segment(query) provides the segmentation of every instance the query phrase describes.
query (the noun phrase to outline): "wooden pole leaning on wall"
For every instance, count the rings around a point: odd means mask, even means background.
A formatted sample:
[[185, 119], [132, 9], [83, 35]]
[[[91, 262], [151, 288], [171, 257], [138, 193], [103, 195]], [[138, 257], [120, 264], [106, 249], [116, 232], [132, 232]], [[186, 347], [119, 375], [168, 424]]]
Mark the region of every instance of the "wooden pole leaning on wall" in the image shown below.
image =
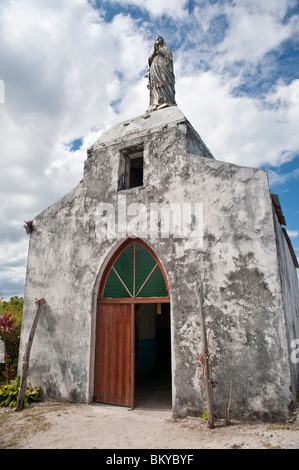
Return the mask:
[[200, 358], [202, 365], [207, 397], [207, 419], [209, 428], [214, 428], [214, 420], [213, 397], [213, 390], [210, 369], [210, 361], [209, 356], [207, 335], [203, 305], [203, 286], [201, 281], [196, 288], [196, 294], [197, 298], [200, 317], [202, 337], [202, 352]]
[[22, 372], [22, 376], [21, 378], [17, 404], [16, 411], [22, 411], [24, 406], [24, 400], [26, 388], [26, 384], [28, 375], [30, 354], [34, 336], [39, 317], [42, 310], [42, 307], [45, 301], [42, 297], [41, 299], [37, 300], [36, 298], [35, 302], [37, 305], [37, 310], [35, 315], [26, 347], [25, 353], [23, 359]]

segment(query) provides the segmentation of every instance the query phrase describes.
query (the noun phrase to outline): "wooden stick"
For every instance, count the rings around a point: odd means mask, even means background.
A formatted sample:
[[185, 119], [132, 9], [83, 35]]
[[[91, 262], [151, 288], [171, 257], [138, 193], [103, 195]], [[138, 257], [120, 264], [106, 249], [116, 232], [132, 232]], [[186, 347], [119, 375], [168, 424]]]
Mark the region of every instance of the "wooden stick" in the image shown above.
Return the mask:
[[17, 406], [15, 411], [19, 411], [23, 410], [24, 404], [24, 399], [29, 368], [29, 361], [32, 344], [37, 324], [42, 308], [42, 306], [45, 301], [42, 297], [41, 299], [34, 302], [38, 304], [37, 311], [32, 325], [31, 330], [28, 341], [23, 359], [22, 373], [22, 377], [20, 383]]
[[209, 428], [214, 428], [214, 421], [213, 398], [213, 394], [211, 378], [210, 371], [209, 356], [207, 336], [203, 306], [203, 289], [202, 282], [196, 287], [196, 293], [201, 323], [202, 339], [202, 348], [201, 361], [203, 366], [203, 370], [206, 388], [207, 398], [207, 406], [208, 424]]
[[230, 412], [232, 396], [232, 378], [230, 378], [229, 392], [229, 396], [228, 401], [226, 413], [226, 424], [229, 424], [230, 422]]

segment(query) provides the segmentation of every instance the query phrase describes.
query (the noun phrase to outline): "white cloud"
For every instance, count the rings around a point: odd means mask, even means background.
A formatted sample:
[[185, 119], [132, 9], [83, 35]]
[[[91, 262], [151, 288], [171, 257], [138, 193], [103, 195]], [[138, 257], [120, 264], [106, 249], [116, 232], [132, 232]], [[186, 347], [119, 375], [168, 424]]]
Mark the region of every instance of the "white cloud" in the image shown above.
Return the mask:
[[226, 64], [228, 62], [243, 61], [247, 64], [259, 61], [264, 57], [267, 52], [274, 49], [283, 41], [291, 37], [294, 33], [299, 31], [298, 22], [294, 18], [285, 23], [283, 21], [288, 5], [294, 5], [294, 1], [268, 0], [264, 1], [254, 0], [247, 0], [242, 2], [228, 3], [225, 8], [226, 13], [229, 24], [225, 39], [218, 47], [218, 52], [222, 53], [219, 62]]
[[297, 238], [299, 235], [299, 231], [297, 230], [295, 230], [291, 231], [293, 230], [288, 230], [287, 232], [290, 237], [293, 238]]
[[290, 159], [299, 149], [299, 143], [297, 137], [297, 124], [299, 117], [299, 106], [290, 101], [291, 87], [281, 84], [276, 87], [275, 91], [270, 93], [262, 100], [246, 96], [235, 96], [231, 93], [235, 83], [234, 79], [224, 79], [211, 70], [187, 77], [178, 77], [177, 84], [177, 100], [179, 105], [190, 120], [217, 159], [248, 166], [259, 166], [263, 164], [277, 165]]
[[[115, 121], [117, 114], [110, 105], [111, 101], [121, 100], [135, 85], [141, 72], [145, 73], [144, 52], [148, 46], [141, 33], [137, 30], [131, 18], [118, 15], [110, 25], [105, 24], [94, 10], [84, 1], [73, 2], [72, 7], [56, 1], [54, 8], [52, 2], [29, 0], [2, 4], [1, 26], [3, 26], [0, 40], [6, 48], [7, 77], [6, 81], [7, 97], [5, 105], [0, 110], [1, 129], [3, 134], [2, 145], [3, 177], [21, 182], [21, 188], [26, 189], [40, 181], [40, 189], [44, 184], [44, 176], [48, 176], [54, 168], [58, 169], [61, 161], [72, 170], [67, 180], [70, 186], [81, 177], [82, 165], [85, 155], [74, 154], [68, 155], [62, 144], [67, 143], [79, 137], [88, 136], [90, 129], [95, 126], [99, 129]], [[11, 171], [18, 166], [22, 167], [23, 179], [17, 170]], [[66, 189], [64, 184], [61, 191]]]
[[270, 169], [268, 170], [269, 180], [271, 186], [282, 185], [292, 180], [298, 179], [299, 177], [299, 168], [296, 168], [298, 169], [294, 169], [292, 172], [282, 173], [282, 174], [276, 171]]
[[7, 259], [9, 258], [12, 263], [15, 264], [19, 262], [19, 261], [23, 261], [26, 260], [26, 251], [24, 255], [24, 250], [28, 250], [28, 246], [29, 238], [24, 237], [24, 238], [15, 243], [13, 247], [9, 242], [2, 242], [0, 246], [0, 262], [2, 265], [7, 263]]
[[187, 0], [132, 0], [108, 0], [109, 2], [124, 6], [131, 6], [133, 5], [138, 7], [149, 12], [153, 17], [164, 15], [162, 14], [178, 18], [183, 18], [187, 13], [185, 9], [188, 2]]

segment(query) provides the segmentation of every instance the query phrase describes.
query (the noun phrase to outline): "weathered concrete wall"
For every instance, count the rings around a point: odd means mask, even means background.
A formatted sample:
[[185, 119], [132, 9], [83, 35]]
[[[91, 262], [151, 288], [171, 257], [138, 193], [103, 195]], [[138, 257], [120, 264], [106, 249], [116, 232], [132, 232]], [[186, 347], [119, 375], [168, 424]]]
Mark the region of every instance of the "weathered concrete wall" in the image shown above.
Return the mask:
[[[96, 298], [102, 272], [115, 249], [128, 234], [140, 235], [156, 253], [163, 265], [169, 282], [171, 301], [173, 400], [174, 415], [201, 414], [206, 406], [205, 394], [199, 357], [201, 353], [201, 334], [194, 287], [201, 278], [204, 284], [204, 306], [209, 332], [209, 341], [214, 377], [218, 382], [215, 392], [215, 409], [218, 415], [224, 416], [231, 386], [231, 411], [236, 416], [276, 419], [288, 416], [292, 395], [290, 391], [291, 378], [285, 319], [271, 201], [266, 172], [215, 161], [201, 141], [194, 142], [194, 133], [180, 111], [174, 107], [154, 112], [149, 118], [140, 117], [113, 127], [98, 140], [90, 150], [85, 165], [83, 183], [36, 218], [30, 244], [22, 335], [21, 356], [35, 311], [34, 298], [45, 297], [48, 307], [37, 328], [30, 367], [31, 383], [41, 385], [46, 397], [60, 400], [91, 401], [93, 392]], [[153, 203], [168, 207], [172, 204], [196, 203], [203, 208], [203, 240], [197, 244], [187, 236], [148, 238], [148, 214]], [[120, 167], [120, 153], [123, 148], [140, 145], [144, 148], [144, 185], [117, 192]], [[113, 212], [115, 216], [115, 226], [107, 216]], [[127, 221], [127, 231], [117, 222]]]
[[35, 229], [31, 236], [27, 270], [24, 310], [24, 318], [22, 329], [20, 358], [22, 357], [24, 345], [27, 340], [36, 309], [33, 299], [44, 297], [46, 301], [45, 310], [39, 319], [33, 343], [30, 362], [30, 379], [32, 384], [41, 385], [44, 393], [49, 399], [86, 401], [88, 397], [86, 389], [89, 375], [90, 317], [91, 289], [86, 290], [86, 286], [93, 284], [95, 274], [90, 271], [90, 259], [91, 253], [84, 241], [88, 239], [88, 216], [85, 210], [81, 183], [76, 189], [38, 216], [34, 221]]
[[275, 212], [274, 210], [273, 213], [277, 243], [278, 258], [284, 306], [285, 318], [289, 355], [291, 359], [290, 364], [292, 383], [293, 402], [296, 403], [296, 388], [299, 384], [299, 362], [297, 362], [298, 351], [298, 344], [295, 340], [299, 341], [299, 299], [298, 280], [295, 266], [285, 237]]

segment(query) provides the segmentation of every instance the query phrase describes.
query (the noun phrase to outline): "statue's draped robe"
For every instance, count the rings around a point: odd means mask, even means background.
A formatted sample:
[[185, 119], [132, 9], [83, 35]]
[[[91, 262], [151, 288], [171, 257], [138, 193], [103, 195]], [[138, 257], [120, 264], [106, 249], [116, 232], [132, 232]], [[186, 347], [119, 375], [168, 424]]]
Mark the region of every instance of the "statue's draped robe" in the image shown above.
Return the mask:
[[167, 45], [163, 45], [159, 50], [157, 55], [153, 59], [150, 66], [150, 106], [158, 106], [163, 104], [176, 105], [175, 98], [175, 87], [174, 89], [175, 79], [173, 69], [173, 59], [171, 51]]

